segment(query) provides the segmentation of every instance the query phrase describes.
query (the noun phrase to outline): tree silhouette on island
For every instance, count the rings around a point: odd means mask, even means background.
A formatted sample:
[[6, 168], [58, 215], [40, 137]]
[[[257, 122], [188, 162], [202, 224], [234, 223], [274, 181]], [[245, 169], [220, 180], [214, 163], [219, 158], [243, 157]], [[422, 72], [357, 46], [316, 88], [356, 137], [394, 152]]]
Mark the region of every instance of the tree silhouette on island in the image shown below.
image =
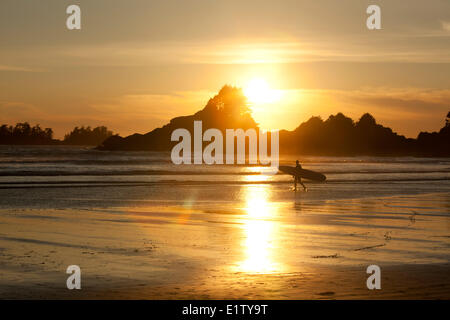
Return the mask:
[[[374, 117], [368, 113], [364, 114], [359, 120], [355, 121], [341, 113], [329, 116], [325, 121], [319, 117], [312, 117], [292, 131], [280, 130], [280, 154], [293, 154], [335, 156], [355, 156], [359, 155], [378, 156], [428, 156], [445, 157], [450, 156], [450, 111], [446, 118], [444, 126], [439, 132], [421, 132], [416, 139], [407, 138], [394, 132], [391, 128], [385, 127], [377, 123]], [[252, 128], [259, 130], [258, 125], [252, 117], [248, 102], [242, 90], [233, 86], [225, 85], [216, 96], [210, 99], [204, 108], [192, 115], [173, 118], [168, 124], [144, 134], [135, 134], [125, 137], [115, 135], [105, 127], [97, 127], [93, 129], [89, 127], [75, 127], [62, 141], [53, 139], [53, 130], [49, 128], [41, 129], [39, 125], [32, 127], [27, 123], [18, 123], [15, 127], [4, 125], [0, 126], [0, 144], [28, 144], [32, 145], [47, 144], [94, 145], [100, 150], [125, 151], [170, 151], [177, 142], [171, 140], [171, 135], [174, 130], [181, 128], [187, 129], [193, 135], [194, 121], [202, 121], [203, 129], [215, 128], [225, 133], [226, 129], [247, 129]]]
[[100, 126], [93, 129], [92, 130], [90, 126], [86, 127], [82, 126], [83, 127], [75, 127], [70, 133], [65, 135], [63, 142], [64, 144], [75, 145], [98, 145], [102, 143], [106, 139], [113, 136], [113, 132], [108, 130], [106, 126]]
[[[356, 122], [341, 113], [330, 116], [325, 122], [319, 117], [312, 117], [292, 131], [280, 130], [280, 154], [289, 154], [319, 155], [340, 156], [372, 155], [387, 156], [450, 156], [450, 111], [445, 126], [437, 133], [429, 133], [421, 132], [417, 139], [410, 139], [396, 133], [391, 129], [378, 124], [372, 115], [366, 113]], [[226, 129], [243, 129], [254, 128], [258, 130], [258, 126], [251, 116], [247, 100], [242, 89], [226, 85], [219, 92], [216, 96], [210, 99], [204, 108], [193, 115], [174, 118], [169, 123], [146, 134], [134, 134], [125, 138], [115, 135], [105, 140], [97, 149], [104, 150], [126, 150], [169, 151], [178, 142], [171, 142], [171, 134], [175, 129], [184, 128], [189, 130], [193, 136], [193, 124], [196, 120], [202, 121], [204, 130], [211, 128], [217, 128], [224, 133]]]
[[65, 135], [64, 140], [61, 141], [53, 138], [53, 130], [50, 128], [41, 129], [40, 125], [38, 124], [32, 127], [27, 121], [23, 123], [17, 123], [15, 127], [6, 125], [0, 126], [0, 144], [15, 145], [56, 145], [60, 144], [65, 145], [85, 145], [96, 146], [103, 142], [104, 140], [113, 135], [113, 132], [102, 126], [91, 129], [91, 127], [76, 127], [69, 133]]

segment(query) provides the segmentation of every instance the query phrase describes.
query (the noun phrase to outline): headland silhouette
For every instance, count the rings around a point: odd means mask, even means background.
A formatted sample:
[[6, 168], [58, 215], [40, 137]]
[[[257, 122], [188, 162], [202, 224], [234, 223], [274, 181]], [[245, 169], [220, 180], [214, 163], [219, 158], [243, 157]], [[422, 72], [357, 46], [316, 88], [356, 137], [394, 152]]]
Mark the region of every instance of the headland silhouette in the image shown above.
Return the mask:
[[[375, 156], [428, 156], [445, 157], [450, 156], [450, 111], [447, 115], [443, 127], [437, 132], [421, 132], [416, 139], [408, 138], [395, 132], [390, 128], [379, 124], [371, 114], [365, 113], [359, 120], [355, 121], [340, 112], [325, 119], [315, 116], [302, 123], [292, 131], [280, 130], [280, 154], [295, 154], [333, 156], [356, 156], [360, 155]], [[170, 151], [177, 142], [171, 141], [171, 134], [175, 129], [184, 128], [193, 133], [193, 127], [194, 121], [202, 121], [204, 130], [215, 127], [223, 132], [227, 129], [241, 129], [246, 130], [252, 128], [259, 130], [258, 124], [252, 117], [248, 101], [241, 88], [225, 85], [221, 89], [217, 95], [210, 99], [204, 108], [192, 115], [178, 117], [171, 119], [169, 123], [160, 128], [155, 129], [145, 134], [136, 133], [126, 137], [122, 137], [102, 126], [91, 129], [91, 127], [76, 127], [61, 140], [53, 139], [53, 129], [49, 128], [42, 129], [39, 125], [31, 126], [28, 122], [18, 123], [15, 127], [6, 125], [0, 126], [0, 144], [39, 145], [87, 145], [96, 146], [98, 150], [121, 151]]]
[[[307, 121], [302, 123], [294, 131], [280, 130], [280, 154], [295, 154], [341, 156], [365, 155], [386, 156], [450, 156], [450, 111], [444, 126], [439, 132], [421, 132], [416, 139], [407, 138], [394, 132], [392, 129], [377, 123], [374, 117], [368, 113], [364, 114], [359, 120], [355, 121], [341, 113], [331, 116], [325, 121], [318, 117], [312, 117]], [[246, 97], [240, 88], [225, 85], [215, 97], [211, 98], [203, 109], [193, 115], [174, 118], [165, 126], [153, 130], [145, 134], [135, 134], [125, 137], [114, 135], [105, 140], [97, 149], [104, 150], [169, 151], [176, 142], [171, 142], [170, 136], [175, 129], [186, 128], [192, 133], [194, 120], [203, 121], [204, 130], [211, 128], [216, 128], [222, 131], [240, 128], [244, 129], [253, 128], [258, 129], [258, 125], [251, 116]]]

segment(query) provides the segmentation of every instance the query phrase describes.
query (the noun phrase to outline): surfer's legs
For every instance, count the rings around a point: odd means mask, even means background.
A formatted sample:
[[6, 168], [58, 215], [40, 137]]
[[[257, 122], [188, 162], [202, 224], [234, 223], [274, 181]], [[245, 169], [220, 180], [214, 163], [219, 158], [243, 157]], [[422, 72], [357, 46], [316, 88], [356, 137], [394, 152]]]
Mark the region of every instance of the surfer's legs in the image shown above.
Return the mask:
[[294, 191], [297, 191], [297, 179], [298, 181], [297, 177], [294, 177]]
[[299, 182], [303, 187], [304, 189], [304, 191], [306, 191], [306, 187], [302, 182], [300, 177]]

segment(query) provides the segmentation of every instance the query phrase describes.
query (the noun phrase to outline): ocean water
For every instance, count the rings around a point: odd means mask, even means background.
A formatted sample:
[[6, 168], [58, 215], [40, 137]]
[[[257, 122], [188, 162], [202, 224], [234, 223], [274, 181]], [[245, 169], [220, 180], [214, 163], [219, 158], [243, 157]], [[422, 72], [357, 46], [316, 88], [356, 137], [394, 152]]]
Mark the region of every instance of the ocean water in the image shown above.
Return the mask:
[[128, 204], [134, 201], [198, 201], [205, 200], [226, 201], [239, 200], [239, 188], [251, 185], [264, 185], [271, 190], [268, 200], [291, 200], [294, 194], [304, 200], [325, 200], [433, 193], [450, 192], [450, 158], [378, 157], [331, 157], [295, 156], [280, 157], [280, 165], [295, 165], [295, 160], [299, 158], [304, 168], [324, 173], [328, 180], [324, 183], [305, 182], [308, 187], [308, 192], [292, 192], [292, 178], [286, 174], [268, 175], [260, 174], [262, 167], [243, 165], [175, 165], [171, 162], [169, 153], [155, 152], [117, 152], [97, 151], [90, 147], [54, 146], [0, 146], [0, 207], [89, 207]]

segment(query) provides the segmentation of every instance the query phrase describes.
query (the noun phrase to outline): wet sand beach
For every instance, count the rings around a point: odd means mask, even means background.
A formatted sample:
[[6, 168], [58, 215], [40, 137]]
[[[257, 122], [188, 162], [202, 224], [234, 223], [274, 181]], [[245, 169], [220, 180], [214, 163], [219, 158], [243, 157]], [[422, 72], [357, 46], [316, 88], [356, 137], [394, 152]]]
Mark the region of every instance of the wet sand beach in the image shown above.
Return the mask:
[[[201, 200], [188, 203], [173, 201], [142, 201], [125, 206], [84, 209], [2, 209], [0, 216], [0, 268], [2, 276], [0, 282], [0, 297], [10, 299], [22, 298], [43, 299], [306, 299], [446, 299], [450, 298], [449, 231], [450, 193], [438, 193], [418, 195], [331, 200], [308, 200], [306, 194], [290, 192], [291, 200], [268, 201], [267, 192], [274, 194], [287, 186], [247, 185], [225, 187], [224, 194], [234, 194], [235, 199], [228, 201]], [[380, 265], [382, 275], [382, 290], [368, 290], [366, 286], [366, 267], [372, 264]], [[82, 272], [82, 290], [68, 290], [66, 286], [66, 268], [70, 265], [79, 265]], [[203, 186], [189, 186], [192, 193], [202, 193]], [[319, 191], [312, 185], [308, 195]]]

